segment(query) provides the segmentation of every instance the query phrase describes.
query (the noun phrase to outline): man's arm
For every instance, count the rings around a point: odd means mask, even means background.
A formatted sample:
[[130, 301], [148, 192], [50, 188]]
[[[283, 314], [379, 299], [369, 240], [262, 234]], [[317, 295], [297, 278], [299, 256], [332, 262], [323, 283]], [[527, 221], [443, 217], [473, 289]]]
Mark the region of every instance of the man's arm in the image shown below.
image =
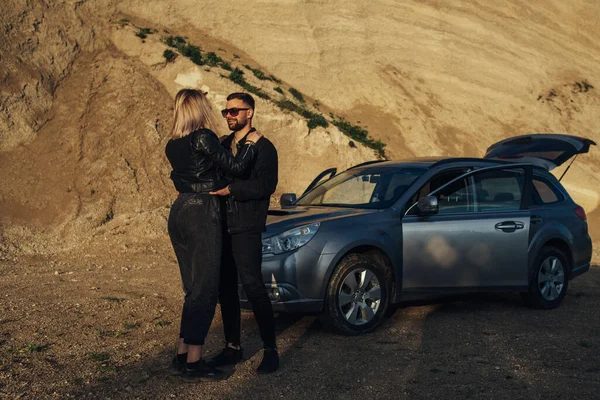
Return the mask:
[[275, 191], [278, 181], [278, 162], [277, 151], [271, 143], [258, 151], [256, 162], [256, 179], [236, 180], [228, 186], [231, 194], [236, 200], [241, 201], [255, 200], [267, 198]]

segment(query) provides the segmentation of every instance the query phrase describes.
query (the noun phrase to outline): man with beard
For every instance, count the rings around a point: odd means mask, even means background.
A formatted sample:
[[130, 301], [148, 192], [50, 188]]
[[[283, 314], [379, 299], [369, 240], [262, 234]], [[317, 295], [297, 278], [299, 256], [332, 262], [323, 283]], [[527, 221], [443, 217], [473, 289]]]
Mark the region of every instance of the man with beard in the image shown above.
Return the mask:
[[[252, 307], [259, 329], [264, 347], [263, 359], [257, 370], [258, 373], [271, 373], [279, 368], [279, 358], [276, 345], [274, 316], [272, 306], [265, 287], [261, 270], [262, 256], [262, 245], [261, 234], [265, 229], [266, 218], [271, 194], [274, 193], [278, 180], [278, 163], [277, 152], [273, 144], [266, 138], [262, 136], [255, 144], [257, 154], [248, 179], [236, 179], [227, 187], [211, 194], [227, 196], [227, 231], [224, 236], [219, 295], [226, 344], [224, 349], [211, 362], [215, 367], [237, 364], [243, 360], [243, 351], [240, 344], [240, 307], [238, 291], [238, 274], [243, 288]], [[256, 131], [252, 126], [255, 104], [253, 97], [246, 93], [232, 93], [227, 98], [226, 108], [221, 112], [232, 132], [221, 144], [236, 155], [249, 133]]]

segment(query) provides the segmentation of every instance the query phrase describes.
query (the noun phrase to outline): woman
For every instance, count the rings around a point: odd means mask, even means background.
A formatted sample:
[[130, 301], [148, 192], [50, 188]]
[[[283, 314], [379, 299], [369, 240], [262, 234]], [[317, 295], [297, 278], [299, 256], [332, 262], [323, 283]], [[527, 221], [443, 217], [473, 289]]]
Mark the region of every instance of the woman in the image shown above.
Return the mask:
[[214, 128], [216, 119], [209, 101], [201, 91], [190, 89], [184, 89], [176, 93], [172, 137], [166, 145], [166, 155], [172, 167], [171, 178], [179, 195], [171, 208], [168, 223], [169, 235], [179, 264], [185, 296], [181, 320], [178, 352], [172, 363], [172, 372], [184, 373], [186, 377], [203, 380], [219, 380], [227, 377], [223, 372], [205, 364], [202, 358], [202, 347], [213, 318], [218, 296], [222, 232], [220, 199], [208, 193], [224, 187], [229, 183], [225, 177], [226, 173], [236, 176], [243, 176], [255, 154], [254, 143], [261, 136], [257, 134], [249, 136], [246, 144], [235, 158], [221, 146], [216, 135], [210, 128]]

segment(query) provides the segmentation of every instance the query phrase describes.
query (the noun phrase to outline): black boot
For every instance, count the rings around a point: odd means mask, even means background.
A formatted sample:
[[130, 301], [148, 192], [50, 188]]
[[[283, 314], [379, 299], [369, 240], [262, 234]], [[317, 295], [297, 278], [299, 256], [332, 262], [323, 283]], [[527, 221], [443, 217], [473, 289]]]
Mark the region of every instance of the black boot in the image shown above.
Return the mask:
[[183, 377], [188, 380], [193, 381], [197, 380], [202, 381], [218, 381], [227, 379], [232, 374], [220, 370], [206, 364], [204, 360], [200, 359], [199, 361], [192, 363], [186, 363], [185, 373], [184, 371]]
[[188, 353], [184, 353], [182, 354], [177, 354], [173, 359], [170, 367], [170, 371], [172, 375], [181, 375], [184, 371], [186, 366], [187, 354]]
[[236, 349], [228, 346], [226, 346], [220, 353], [209, 361], [208, 364], [215, 367], [234, 365], [242, 361], [243, 359], [243, 350], [240, 346], [240, 349]]
[[257, 373], [262, 374], [267, 374], [275, 372], [279, 367], [279, 358], [278, 354], [277, 349], [265, 349], [264, 352], [262, 361], [257, 369]]

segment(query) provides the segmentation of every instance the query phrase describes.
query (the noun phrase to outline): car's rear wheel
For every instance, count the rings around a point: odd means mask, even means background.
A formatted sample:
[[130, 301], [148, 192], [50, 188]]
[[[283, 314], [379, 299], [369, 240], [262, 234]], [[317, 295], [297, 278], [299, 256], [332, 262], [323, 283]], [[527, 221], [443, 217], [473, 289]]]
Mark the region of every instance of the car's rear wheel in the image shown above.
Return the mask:
[[558, 307], [562, 302], [565, 296], [568, 287], [570, 266], [565, 255], [557, 248], [546, 246], [540, 252], [536, 258], [529, 272], [529, 288], [528, 292], [522, 295], [527, 304], [532, 307], [540, 309], [552, 309]]
[[342, 259], [336, 268], [327, 289], [324, 310], [320, 318], [324, 325], [337, 332], [346, 335], [355, 335], [373, 330], [383, 322], [389, 302], [390, 292], [390, 287], [392, 280], [391, 271], [387, 267], [371, 257], [363, 254], [350, 254]]

